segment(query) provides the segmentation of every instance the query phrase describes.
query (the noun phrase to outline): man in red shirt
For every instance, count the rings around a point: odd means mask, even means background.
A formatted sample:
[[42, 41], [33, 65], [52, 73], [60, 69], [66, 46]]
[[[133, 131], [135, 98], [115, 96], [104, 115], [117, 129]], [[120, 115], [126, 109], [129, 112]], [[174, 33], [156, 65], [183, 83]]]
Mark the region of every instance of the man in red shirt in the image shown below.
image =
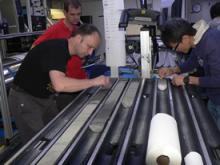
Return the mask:
[[[44, 41], [52, 39], [67, 38], [69, 38], [73, 32], [77, 29], [80, 24], [81, 8], [81, 3], [77, 0], [64, 0], [64, 12], [65, 18], [61, 20], [47, 29], [37, 40], [33, 43], [32, 48], [37, 45]], [[69, 77], [80, 79], [84, 79], [88, 78], [88, 77], [84, 69], [82, 69], [83, 59], [81, 58], [77, 55], [73, 55], [69, 61], [68, 62], [66, 68], [66, 75]], [[71, 93], [73, 94], [60, 94], [58, 98], [57, 99], [57, 105], [58, 109], [62, 109], [78, 94], [74, 93]]]
[[[77, 29], [80, 21], [81, 9], [81, 5], [79, 1], [77, 0], [64, 0], [64, 11], [65, 19], [63, 19], [58, 22], [46, 30], [43, 35], [42, 35], [36, 40], [35, 41], [32, 46], [33, 47], [44, 41], [51, 39], [65, 38], [69, 38], [73, 32]], [[68, 60], [66, 73], [68, 77], [76, 78], [81, 79], [87, 78], [87, 75], [84, 69], [81, 68], [83, 63], [82, 59], [77, 56], [72, 56], [72, 57], [69, 61]]]

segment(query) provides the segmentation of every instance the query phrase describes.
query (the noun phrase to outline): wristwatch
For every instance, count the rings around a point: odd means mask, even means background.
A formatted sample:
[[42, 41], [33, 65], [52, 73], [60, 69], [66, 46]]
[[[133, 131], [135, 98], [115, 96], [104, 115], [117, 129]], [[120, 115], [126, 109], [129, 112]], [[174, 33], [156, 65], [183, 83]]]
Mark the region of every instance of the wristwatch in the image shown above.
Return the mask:
[[184, 84], [187, 85], [189, 84], [189, 76], [185, 76], [183, 80]]

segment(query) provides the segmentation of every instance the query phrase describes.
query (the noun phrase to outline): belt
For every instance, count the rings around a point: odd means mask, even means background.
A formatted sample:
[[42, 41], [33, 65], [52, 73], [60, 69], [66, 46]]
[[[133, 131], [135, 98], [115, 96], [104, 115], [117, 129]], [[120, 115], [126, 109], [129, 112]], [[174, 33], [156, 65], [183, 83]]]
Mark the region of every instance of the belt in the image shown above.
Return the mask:
[[[16, 91], [19, 92], [25, 93], [23, 92], [28, 93], [26, 91], [17, 85], [13, 84], [12, 84], [11, 88]], [[55, 100], [57, 96], [56, 94], [52, 94], [47, 97], [43, 97], [35, 96], [29, 93], [28, 94], [34, 97], [45, 99], [51, 99]]]

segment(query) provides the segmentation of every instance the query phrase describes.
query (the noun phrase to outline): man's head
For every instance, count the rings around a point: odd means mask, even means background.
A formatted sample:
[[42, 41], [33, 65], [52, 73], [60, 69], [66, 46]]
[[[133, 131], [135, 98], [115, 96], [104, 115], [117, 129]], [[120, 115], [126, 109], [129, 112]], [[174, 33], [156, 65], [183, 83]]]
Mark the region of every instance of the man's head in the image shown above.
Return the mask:
[[91, 55], [95, 48], [96, 49], [98, 47], [101, 41], [101, 35], [98, 29], [94, 26], [90, 24], [84, 24], [81, 26], [74, 32], [73, 33], [70, 39], [70, 47], [72, 47], [72, 53], [76, 54], [82, 58], [88, 55]]
[[64, 0], [64, 14], [66, 18], [65, 18], [68, 24], [73, 25], [77, 25], [79, 23], [81, 14], [81, 3], [77, 0]]
[[196, 30], [193, 28], [191, 24], [183, 19], [177, 18], [176, 18], [166, 22], [161, 28], [161, 38], [164, 44], [168, 47], [173, 49], [173, 50], [181, 52], [186, 53], [193, 47], [194, 35], [196, 34]]
[[218, 2], [214, 4], [210, 9], [210, 15], [213, 20], [215, 17], [220, 17], [220, 2]]

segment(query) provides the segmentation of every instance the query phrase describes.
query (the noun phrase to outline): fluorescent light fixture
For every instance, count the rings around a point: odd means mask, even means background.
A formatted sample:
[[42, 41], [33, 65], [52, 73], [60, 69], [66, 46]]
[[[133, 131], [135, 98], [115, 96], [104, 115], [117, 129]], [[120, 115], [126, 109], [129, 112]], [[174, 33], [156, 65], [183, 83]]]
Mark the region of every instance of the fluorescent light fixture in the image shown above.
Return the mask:
[[58, 20], [56, 19], [61, 19], [65, 18], [65, 16], [62, 9], [50, 9], [51, 17], [53, 19]]

